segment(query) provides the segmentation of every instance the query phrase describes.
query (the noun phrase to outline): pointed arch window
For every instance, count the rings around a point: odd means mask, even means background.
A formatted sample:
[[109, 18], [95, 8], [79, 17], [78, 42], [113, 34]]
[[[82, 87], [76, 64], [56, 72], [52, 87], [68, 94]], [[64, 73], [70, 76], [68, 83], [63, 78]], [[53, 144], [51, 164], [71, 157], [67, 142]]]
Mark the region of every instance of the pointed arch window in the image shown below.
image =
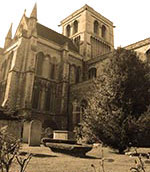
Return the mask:
[[75, 125], [81, 124], [79, 123], [82, 121], [83, 115], [85, 111], [86, 107], [87, 109], [88, 104], [87, 100], [83, 99], [80, 104], [76, 107], [76, 112], [75, 119], [76, 117], [75, 121]]
[[55, 74], [56, 68], [56, 64], [51, 63], [50, 66], [50, 79], [55, 79]]
[[74, 42], [78, 49], [79, 49], [80, 45], [80, 36], [77, 36], [74, 40]]
[[98, 31], [99, 25], [98, 21], [95, 20], [94, 23], [94, 33], [97, 34], [98, 34]]
[[81, 69], [82, 68], [78, 67], [76, 69], [76, 83], [79, 83], [80, 79]]
[[66, 30], [66, 36], [69, 37], [70, 37], [71, 28], [70, 25], [67, 25]]
[[34, 86], [33, 90], [32, 101], [32, 108], [34, 109], [38, 109], [39, 108], [40, 94], [40, 87], [38, 86]]
[[78, 32], [78, 21], [76, 19], [73, 24], [73, 30], [74, 34]]
[[77, 106], [76, 109], [76, 114], [75, 119], [76, 117], [75, 121], [75, 125], [78, 125], [81, 121], [80, 107], [81, 106]]
[[102, 37], [105, 38], [106, 38], [106, 28], [103, 24], [102, 26]]
[[89, 79], [96, 78], [97, 72], [96, 68], [92, 68], [88, 71], [88, 75]]
[[44, 54], [41, 52], [37, 54], [36, 59], [36, 74], [38, 75], [42, 75], [42, 72], [43, 68], [42, 70], [43, 66], [44, 58]]
[[50, 111], [51, 95], [51, 88], [50, 87], [46, 90], [45, 101], [45, 111]]
[[70, 65], [70, 83], [73, 84], [75, 83], [76, 76], [75, 78], [76, 74], [76, 67], [73, 63], [73, 65]]

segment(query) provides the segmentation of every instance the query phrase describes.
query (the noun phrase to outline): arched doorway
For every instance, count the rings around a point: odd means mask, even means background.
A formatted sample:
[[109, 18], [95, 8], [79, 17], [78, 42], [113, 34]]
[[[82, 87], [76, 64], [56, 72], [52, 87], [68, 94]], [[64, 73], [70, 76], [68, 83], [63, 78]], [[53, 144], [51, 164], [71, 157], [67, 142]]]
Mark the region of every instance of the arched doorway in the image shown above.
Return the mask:
[[83, 99], [83, 100], [79, 102], [78, 103], [76, 99], [73, 103], [72, 113], [73, 115], [73, 125], [74, 127], [78, 125], [82, 122], [84, 112], [88, 105], [88, 104], [87, 100]]

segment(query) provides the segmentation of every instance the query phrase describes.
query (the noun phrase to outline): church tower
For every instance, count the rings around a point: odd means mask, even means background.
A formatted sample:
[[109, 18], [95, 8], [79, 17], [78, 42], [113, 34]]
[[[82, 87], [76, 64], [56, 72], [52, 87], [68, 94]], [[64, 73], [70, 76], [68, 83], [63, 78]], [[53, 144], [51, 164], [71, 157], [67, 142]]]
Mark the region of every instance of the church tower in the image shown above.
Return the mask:
[[80, 54], [84, 56], [84, 60], [88, 60], [90, 59], [109, 52], [114, 48], [113, 31], [113, 23], [103, 16], [87, 5], [85, 5], [80, 9], [76, 11], [69, 16], [63, 20], [61, 21], [62, 31], [63, 34], [73, 40], [77, 47], [78, 47]]

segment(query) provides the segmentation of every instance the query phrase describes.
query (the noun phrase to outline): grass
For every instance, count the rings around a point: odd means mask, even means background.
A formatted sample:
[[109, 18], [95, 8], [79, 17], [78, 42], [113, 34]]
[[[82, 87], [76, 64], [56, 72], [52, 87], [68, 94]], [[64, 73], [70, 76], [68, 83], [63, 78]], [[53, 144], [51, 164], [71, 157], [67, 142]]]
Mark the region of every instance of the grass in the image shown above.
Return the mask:
[[[22, 155], [25, 156], [26, 152], [34, 154], [28, 166], [26, 171], [29, 172], [93, 172], [93, 168], [91, 167], [91, 163], [92, 164], [96, 167], [98, 172], [98, 168], [100, 167], [100, 163], [102, 155], [101, 149], [100, 147], [96, 147], [92, 149], [88, 154], [87, 152], [87, 157], [82, 158], [65, 155], [60, 153], [56, 153], [52, 152], [49, 148], [43, 146], [39, 147], [28, 147], [27, 145], [23, 145], [22, 150]], [[104, 161], [105, 172], [129, 172], [130, 167], [134, 167], [134, 163], [137, 158], [138, 157], [130, 157], [126, 155], [120, 155], [116, 153], [112, 150], [108, 148], [103, 148], [103, 152], [105, 160]], [[12, 167], [11, 172], [17, 172], [18, 167], [16, 162], [15, 161]], [[150, 148], [141, 148], [137, 150], [139, 151], [137, 152], [150, 152]], [[146, 172], [150, 172], [150, 163], [146, 163]], [[150, 159], [149, 161], [144, 158], [143, 157], [143, 161], [150, 162]]]

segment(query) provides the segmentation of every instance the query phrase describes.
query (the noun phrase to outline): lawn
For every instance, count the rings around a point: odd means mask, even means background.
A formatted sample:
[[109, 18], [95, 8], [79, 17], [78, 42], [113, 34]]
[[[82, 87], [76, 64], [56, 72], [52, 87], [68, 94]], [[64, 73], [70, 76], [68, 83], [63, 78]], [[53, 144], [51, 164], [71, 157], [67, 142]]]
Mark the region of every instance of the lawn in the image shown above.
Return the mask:
[[[23, 145], [22, 150], [20, 151], [26, 152], [30, 152], [34, 154], [28, 166], [26, 171], [29, 172], [94, 172], [94, 170], [91, 166], [92, 163], [96, 168], [97, 172], [101, 172], [102, 171], [100, 167], [100, 165], [102, 154], [102, 148], [100, 147], [94, 147], [88, 154], [87, 152], [87, 157], [82, 158], [76, 157], [71, 156], [59, 153], [55, 153], [53, 152], [48, 148], [43, 146], [39, 147], [28, 147], [27, 145]], [[136, 158], [137, 160], [137, 157], [130, 157], [127, 155], [120, 155], [108, 148], [104, 147], [103, 150], [104, 158], [105, 158], [104, 162], [105, 172], [129, 172], [130, 167], [135, 165], [134, 164]], [[143, 157], [143, 161], [145, 161], [146, 171], [146, 172], [150, 172], [150, 161]], [[17, 163], [14, 163], [12, 167], [11, 172], [18, 172], [18, 168]], [[150, 152], [150, 148], [141, 148], [137, 150], [139, 151], [137, 152]], [[100, 169], [101, 171], [99, 171], [99, 167]]]

